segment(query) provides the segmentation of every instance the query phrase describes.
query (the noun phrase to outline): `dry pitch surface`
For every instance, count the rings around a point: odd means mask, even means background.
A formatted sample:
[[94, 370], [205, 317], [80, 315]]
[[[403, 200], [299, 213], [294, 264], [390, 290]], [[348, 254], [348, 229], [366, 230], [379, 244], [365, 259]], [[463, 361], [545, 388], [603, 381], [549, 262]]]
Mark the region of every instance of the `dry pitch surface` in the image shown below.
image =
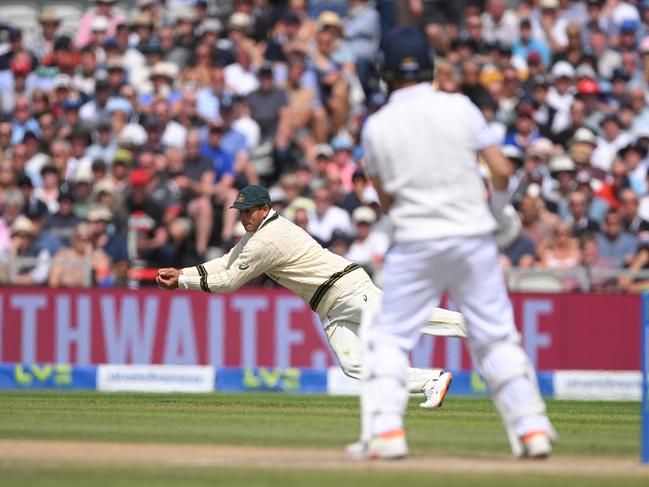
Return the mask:
[[[20, 461], [61, 464], [65, 463], [89, 466], [152, 466], [276, 468], [297, 469], [363, 469], [368, 467], [367, 463], [349, 462], [339, 450], [187, 445], [74, 442], [21, 440], [0, 440], [3, 462]], [[605, 458], [556, 457], [539, 461], [515, 461], [508, 457], [498, 456], [449, 456], [418, 454], [405, 460], [371, 462], [369, 467], [375, 469], [460, 473], [466, 472], [469, 462], [472, 473], [523, 473], [562, 474], [580, 476], [638, 477], [649, 479], [649, 467], [632, 460]]]

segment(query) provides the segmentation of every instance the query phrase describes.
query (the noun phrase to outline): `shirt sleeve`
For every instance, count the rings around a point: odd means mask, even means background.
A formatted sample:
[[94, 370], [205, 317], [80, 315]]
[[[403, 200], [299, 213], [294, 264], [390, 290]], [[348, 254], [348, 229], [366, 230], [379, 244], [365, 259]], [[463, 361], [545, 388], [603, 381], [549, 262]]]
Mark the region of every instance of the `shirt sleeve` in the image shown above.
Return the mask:
[[472, 149], [477, 151], [493, 145], [498, 145], [497, 135], [490, 129], [485, 118], [476, 105], [471, 102], [468, 98], [465, 98], [468, 113], [469, 129], [471, 136], [471, 143]]
[[221, 268], [210, 267], [209, 271], [200, 275], [185, 275], [182, 286], [192, 290], [202, 290], [207, 292], [220, 293], [234, 292], [249, 281], [273, 268], [280, 261], [281, 255], [273, 243], [260, 241], [249, 241], [238, 256], [229, 266]]
[[367, 174], [371, 177], [375, 177], [379, 176], [377, 164], [371, 140], [370, 134], [372, 123], [372, 118], [370, 117], [366, 120], [361, 137], [361, 143], [366, 170]]

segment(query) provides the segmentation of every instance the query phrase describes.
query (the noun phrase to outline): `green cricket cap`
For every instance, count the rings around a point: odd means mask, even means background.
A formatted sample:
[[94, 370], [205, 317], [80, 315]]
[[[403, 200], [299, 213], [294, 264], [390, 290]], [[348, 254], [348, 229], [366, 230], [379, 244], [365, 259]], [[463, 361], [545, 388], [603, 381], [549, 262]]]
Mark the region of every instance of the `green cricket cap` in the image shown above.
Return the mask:
[[266, 189], [258, 185], [249, 185], [242, 189], [238, 194], [233, 205], [230, 207], [237, 209], [247, 209], [258, 206], [267, 205], [271, 205], [270, 195]]

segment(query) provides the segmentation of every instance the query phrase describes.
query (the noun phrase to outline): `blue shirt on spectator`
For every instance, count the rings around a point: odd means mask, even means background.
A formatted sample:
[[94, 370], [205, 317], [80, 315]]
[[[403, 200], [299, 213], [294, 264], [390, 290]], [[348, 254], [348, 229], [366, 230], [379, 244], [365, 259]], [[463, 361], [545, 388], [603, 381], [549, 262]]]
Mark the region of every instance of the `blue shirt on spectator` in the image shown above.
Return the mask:
[[219, 98], [210, 87], [201, 89], [197, 93], [197, 97], [196, 106], [198, 114], [207, 119], [217, 118], [219, 115], [219, 107], [220, 105]]
[[33, 118], [29, 118], [25, 123], [20, 123], [14, 119], [12, 122], [12, 133], [11, 144], [17, 144], [22, 143], [23, 138], [26, 132], [31, 131], [39, 137], [41, 133], [39, 123]]
[[211, 147], [206, 143], [202, 142], [200, 148], [200, 153], [210, 159], [213, 163], [215, 174], [215, 181], [218, 182], [225, 175], [234, 175], [234, 157], [229, 153], [223, 150], [221, 146], [217, 148]]
[[104, 252], [111, 258], [114, 263], [124, 261], [128, 262], [129, 258], [127, 246], [125, 239], [121, 236], [117, 234], [111, 234], [106, 244], [103, 248]]
[[249, 151], [245, 135], [237, 130], [232, 128], [231, 128], [224, 133], [221, 142], [221, 146], [222, 150], [228, 153], [234, 158], [236, 158], [237, 154], [242, 151]]
[[512, 55], [526, 60], [531, 52], [538, 52], [544, 65], [549, 67], [551, 60], [551, 52], [549, 48], [546, 44], [531, 37], [529, 44], [523, 44], [520, 39], [516, 41], [512, 44]]
[[633, 235], [627, 232], [622, 232], [616, 239], [612, 241], [603, 234], [597, 234], [597, 243], [599, 248], [599, 252], [601, 257], [609, 258], [617, 267], [621, 268], [625, 265], [624, 258], [627, 256], [632, 256], [636, 254], [638, 243], [637, 238]]

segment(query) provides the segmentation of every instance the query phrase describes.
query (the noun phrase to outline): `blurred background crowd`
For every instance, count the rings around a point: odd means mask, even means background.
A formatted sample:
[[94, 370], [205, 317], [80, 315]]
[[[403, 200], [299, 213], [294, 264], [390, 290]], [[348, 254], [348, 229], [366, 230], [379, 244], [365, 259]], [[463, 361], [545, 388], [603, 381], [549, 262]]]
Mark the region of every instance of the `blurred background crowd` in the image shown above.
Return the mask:
[[436, 63], [435, 88], [468, 96], [481, 110], [516, 169], [510, 205], [500, 217], [499, 244], [512, 287], [525, 277], [530, 287], [558, 291], [636, 291], [646, 286], [642, 271], [649, 268], [649, 84], [649, 1], [597, 0], [327, 0], [116, 0], [6, 1], [0, 8], [0, 282], [56, 286], [134, 286], [149, 281], [157, 267], [193, 265], [227, 252], [242, 234], [236, 210], [228, 209], [239, 189], [250, 183], [269, 186], [275, 209], [307, 231], [323, 245], [366, 267], [380, 284], [384, 255], [389, 245], [389, 225], [381, 215], [376, 194], [364, 170], [360, 136], [365, 119], [386, 102], [387, 94], [379, 75], [382, 34], [395, 25], [418, 25], [427, 34]]

